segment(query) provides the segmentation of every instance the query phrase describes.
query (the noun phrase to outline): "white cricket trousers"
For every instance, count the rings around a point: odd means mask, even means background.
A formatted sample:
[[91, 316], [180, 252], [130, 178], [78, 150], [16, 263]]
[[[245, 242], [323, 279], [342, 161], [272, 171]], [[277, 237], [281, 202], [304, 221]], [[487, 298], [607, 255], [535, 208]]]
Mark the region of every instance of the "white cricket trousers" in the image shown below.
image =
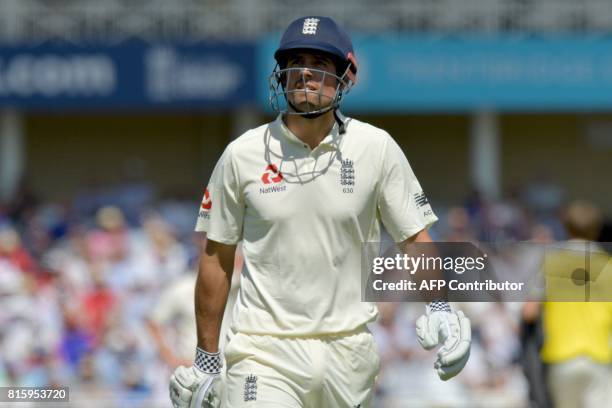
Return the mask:
[[550, 393], [556, 408], [597, 408], [612, 407], [612, 392], [610, 392], [612, 371], [610, 366], [599, 363], [585, 357], [579, 357], [565, 362], [549, 364], [548, 373], [548, 383]]
[[354, 332], [313, 337], [278, 337], [266, 335], [249, 335], [241, 333], [230, 333], [230, 339], [225, 349], [225, 358], [227, 367], [225, 408], [247, 407], [270, 408], [369, 408], [376, 376], [379, 370], [380, 362], [373, 335], [365, 328]]

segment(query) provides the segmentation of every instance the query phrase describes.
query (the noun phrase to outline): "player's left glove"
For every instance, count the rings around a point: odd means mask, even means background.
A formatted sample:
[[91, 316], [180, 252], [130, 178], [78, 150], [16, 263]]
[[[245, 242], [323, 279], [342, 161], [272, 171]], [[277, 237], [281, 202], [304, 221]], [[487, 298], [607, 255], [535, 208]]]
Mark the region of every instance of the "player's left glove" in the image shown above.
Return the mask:
[[422, 347], [429, 350], [437, 346], [442, 345], [437, 354], [437, 359], [434, 366], [440, 379], [445, 381], [455, 376], [463, 369], [469, 358], [471, 339], [471, 325], [469, 320], [461, 311], [453, 312], [448, 302], [434, 301], [426, 306], [426, 313], [416, 321], [416, 329], [418, 340]]

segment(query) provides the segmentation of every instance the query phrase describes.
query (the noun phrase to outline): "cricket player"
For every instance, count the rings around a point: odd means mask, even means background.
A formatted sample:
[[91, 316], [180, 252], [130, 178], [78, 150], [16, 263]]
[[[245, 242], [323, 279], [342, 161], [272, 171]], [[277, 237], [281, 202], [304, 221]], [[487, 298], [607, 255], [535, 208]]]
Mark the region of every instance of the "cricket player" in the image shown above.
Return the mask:
[[[268, 408], [327, 407], [369, 407], [380, 362], [373, 337], [365, 325], [378, 317], [376, 305], [361, 301], [361, 243], [380, 240], [380, 221], [402, 247], [431, 240], [426, 228], [437, 220], [402, 150], [387, 132], [339, 113], [339, 103], [357, 81], [357, 64], [350, 38], [331, 18], [312, 16], [293, 21], [286, 30], [274, 55], [277, 65], [270, 77], [271, 105], [279, 114], [275, 121], [248, 131], [228, 145], [214, 170], [202, 203], [196, 229], [207, 233], [208, 242], [201, 255], [195, 298], [198, 345], [193, 367], [178, 367], [170, 380], [170, 396], [174, 407], [235, 407], [252, 406]], [[444, 381], [460, 372], [469, 357], [470, 321], [460, 312], [453, 312], [447, 302], [439, 301], [428, 304], [425, 315], [416, 322], [419, 341], [427, 350], [441, 345], [434, 367]], [[245, 267], [225, 350], [226, 372], [221, 376], [222, 359], [218, 347], [221, 321], [230, 285], [234, 254], [237, 242], [242, 241]]]

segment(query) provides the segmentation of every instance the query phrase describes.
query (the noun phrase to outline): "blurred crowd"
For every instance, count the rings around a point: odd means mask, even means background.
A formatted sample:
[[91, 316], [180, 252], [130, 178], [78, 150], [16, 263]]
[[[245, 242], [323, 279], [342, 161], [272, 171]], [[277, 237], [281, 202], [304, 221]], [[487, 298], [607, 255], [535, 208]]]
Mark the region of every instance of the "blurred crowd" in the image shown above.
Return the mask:
[[[49, 385], [71, 385], [71, 401], [79, 401], [80, 395], [88, 401], [87, 406], [128, 406], [149, 406], [157, 399], [157, 406], [167, 406], [167, 372], [149, 323], [165, 289], [185, 276], [195, 276], [193, 264], [197, 256], [197, 239], [192, 232], [197, 209], [196, 198], [191, 201], [171, 200], [155, 201], [151, 189], [138, 187], [130, 189], [98, 190], [82, 194], [69, 203], [40, 203], [32, 196], [23, 192], [11, 203], [0, 210], [0, 383], [26, 386]], [[172, 332], [176, 319], [168, 318], [167, 332]]]
[[[141, 185], [123, 189], [86, 191], [66, 203], [42, 203], [23, 189], [8, 205], [0, 207], [0, 385], [38, 386], [43, 385], [69, 385], [76, 406], [168, 406], [167, 381], [172, 368], [177, 364], [189, 362], [195, 345], [192, 295], [200, 237], [193, 233], [199, 198], [158, 200], [152, 189]], [[521, 352], [519, 333], [521, 305], [510, 303], [473, 303], [461, 305], [473, 323], [473, 346], [470, 361], [458, 381], [440, 382], [432, 369], [433, 356], [418, 347], [414, 331], [414, 320], [423, 310], [423, 304], [380, 303], [380, 320], [372, 326], [381, 353], [382, 369], [377, 388], [377, 407], [461, 407], [526, 407], [528, 387], [519, 363]], [[497, 202], [489, 202], [474, 192], [461, 206], [443, 208], [433, 203], [440, 218], [432, 233], [435, 240], [470, 241], [564, 239], [564, 232], [557, 215], [564, 198], [561, 190], [552, 185], [539, 185]]]

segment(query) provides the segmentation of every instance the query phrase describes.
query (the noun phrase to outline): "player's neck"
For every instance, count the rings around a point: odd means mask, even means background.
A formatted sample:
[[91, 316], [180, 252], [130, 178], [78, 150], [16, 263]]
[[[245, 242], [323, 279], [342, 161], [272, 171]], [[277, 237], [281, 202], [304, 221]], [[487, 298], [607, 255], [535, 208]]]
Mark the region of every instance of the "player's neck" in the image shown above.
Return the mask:
[[284, 115], [283, 119], [288, 129], [299, 139], [310, 146], [313, 150], [330, 132], [334, 126], [335, 120], [333, 110], [331, 110], [316, 118], [309, 119], [296, 115]]

